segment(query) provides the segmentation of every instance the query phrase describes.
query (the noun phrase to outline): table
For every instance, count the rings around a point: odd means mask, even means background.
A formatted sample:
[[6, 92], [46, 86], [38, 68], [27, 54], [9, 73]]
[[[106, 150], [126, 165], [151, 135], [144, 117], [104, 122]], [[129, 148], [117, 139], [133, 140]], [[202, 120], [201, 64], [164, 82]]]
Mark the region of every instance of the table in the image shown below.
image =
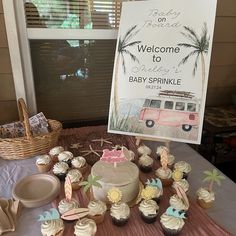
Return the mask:
[[[235, 222], [236, 210], [236, 203], [235, 199], [236, 193], [236, 184], [226, 177], [226, 179], [223, 183], [221, 188], [216, 188], [216, 200], [212, 209], [207, 210], [207, 212], [212, 219], [221, 226], [234, 235], [236, 235], [236, 226]], [[35, 164], [36, 157], [30, 159], [24, 160], [9, 161], [0, 159], [0, 175], [1, 179], [0, 184], [0, 197], [11, 198], [11, 189], [15, 182], [23, 177], [37, 172]], [[184, 160], [190, 163], [193, 167], [188, 179], [191, 187], [189, 195], [193, 198], [195, 198], [195, 193], [199, 186], [202, 186], [202, 173], [204, 170], [213, 169], [212, 165], [186, 144], [172, 142], [170, 146], [171, 152], [176, 156], [176, 160]], [[5, 234], [7, 236], [41, 236], [40, 229], [40, 222], [37, 222], [38, 215], [42, 213], [42, 212], [51, 208], [51, 204], [35, 209], [24, 209], [19, 220], [16, 232]], [[148, 142], [148, 144], [154, 151], [158, 144], [153, 142]]]

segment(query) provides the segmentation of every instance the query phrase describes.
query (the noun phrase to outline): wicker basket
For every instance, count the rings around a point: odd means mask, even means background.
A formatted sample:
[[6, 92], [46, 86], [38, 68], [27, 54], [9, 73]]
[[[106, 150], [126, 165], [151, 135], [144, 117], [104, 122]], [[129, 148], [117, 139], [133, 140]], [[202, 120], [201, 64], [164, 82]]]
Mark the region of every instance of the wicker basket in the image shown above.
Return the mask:
[[55, 120], [48, 120], [49, 125], [51, 130], [49, 133], [37, 136], [32, 136], [30, 129], [29, 120], [27, 109], [24, 101], [21, 97], [18, 101], [20, 118], [23, 123], [25, 131], [26, 136], [17, 138], [10, 138], [0, 139], [0, 157], [10, 160], [17, 159], [27, 159], [27, 158], [42, 154], [46, 154], [51, 148], [57, 145], [58, 140], [60, 133], [62, 129], [62, 124]]

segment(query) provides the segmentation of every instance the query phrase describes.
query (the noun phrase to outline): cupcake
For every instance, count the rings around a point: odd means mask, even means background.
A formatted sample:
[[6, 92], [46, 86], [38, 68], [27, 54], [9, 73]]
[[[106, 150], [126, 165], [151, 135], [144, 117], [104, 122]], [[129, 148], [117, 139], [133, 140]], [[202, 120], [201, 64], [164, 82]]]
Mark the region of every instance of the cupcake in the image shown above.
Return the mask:
[[139, 208], [139, 210], [142, 218], [144, 222], [150, 224], [155, 222], [159, 211], [159, 207], [155, 201], [151, 200], [144, 200], [140, 203]]
[[38, 157], [36, 161], [36, 165], [38, 169], [39, 172], [42, 173], [48, 172], [51, 168], [52, 164], [52, 158], [48, 155], [42, 155]]
[[101, 201], [90, 201], [88, 205], [89, 213], [88, 218], [92, 219], [97, 223], [95, 224], [99, 224], [103, 222], [106, 210], [107, 210], [107, 207], [105, 203]]
[[173, 169], [174, 164], [175, 160], [175, 159], [174, 155], [170, 154], [168, 154], [168, 168]]
[[178, 185], [181, 186], [183, 190], [187, 193], [188, 193], [189, 188], [189, 184], [187, 180], [186, 179], [182, 179], [178, 181], [174, 181], [172, 185], [173, 190], [176, 194], [175, 188], [177, 184]]
[[162, 151], [165, 150], [167, 150], [169, 152], [168, 148], [165, 146], [158, 146], [156, 152], [158, 161], [160, 159]]
[[81, 182], [83, 177], [82, 176], [81, 172], [80, 171], [76, 169], [74, 169], [70, 170], [67, 174], [68, 178], [69, 176], [70, 178], [72, 189], [72, 190], [76, 191], [77, 190], [82, 186], [80, 186], [80, 182]]
[[68, 164], [64, 162], [58, 162], [60, 163], [56, 163], [53, 167], [53, 171], [54, 175], [55, 175], [62, 181], [64, 181], [69, 168]]
[[58, 157], [59, 153], [63, 152], [64, 150], [65, 149], [61, 146], [57, 146], [53, 148], [49, 151], [49, 154], [52, 158], [53, 162], [56, 162], [54, 163], [58, 162]]
[[74, 199], [71, 199], [69, 202], [67, 199], [63, 199], [59, 202], [58, 207], [59, 213], [62, 215], [67, 212], [73, 209], [77, 209], [79, 207], [79, 203]]
[[123, 153], [125, 157], [128, 161], [134, 162], [135, 160], [135, 153], [131, 150], [129, 150], [125, 147], [124, 146], [120, 147], [117, 145], [116, 145], [114, 149], [117, 150], [122, 150]]
[[173, 183], [172, 176], [172, 171], [168, 168], [161, 167], [157, 169], [155, 173], [156, 175], [161, 181], [164, 187], [165, 186], [169, 186]]
[[111, 214], [113, 224], [117, 226], [121, 226], [125, 225], [128, 221], [130, 214], [130, 210], [129, 206], [125, 203], [115, 203], [114, 205], [113, 203], [110, 209], [110, 216]]
[[59, 163], [60, 162], [64, 162], [68, 164], [70, 168], [71, 165], [71, 162], [73, 158], [73, 154], [70, 152], [68, 151], [65, 151], [61, 152], [58, 156]]
[[174, 169], [179, 170], [183, 172], [183, 178], [187, 179], [188, 175], [191, 170], [191, 168], [190, 164], [186, 163], [188, 162], [182, 161], [180, 161], [174, 164]]
[[166, 213], [165, 213], [161, 215], [160, 220], [161, 225], [166, 236], [167, 235], [178, 235], [184, 226], [185, 223], [183, 219], [181, 218], [176, 217], [171, 215], [169, 215]]
[[88, 164], [86, 163], [86, 159], [84, 157], [80, 156], [76, 157], [74, 157], [71, 162], [72, 168], [78, 169], [82, 174], [85, 174], [88, 168]]
[[213, 191], [209, 191], [205, 188], [199, 188], [197, 192], [197, 201], [199, 205], [203, 208], [208, 209], [206, 208], [211, 208], [213, 205], [214, 199], [215, 201], [215, 196]]
[[145, 154], [141, 156], [138, 161], [139, 166], [141, 171], [145, 173], [151, 172], [152, 170], [153, 162], [154, 162], [152, 158], [146, 154]]
[[74, 235], [77, 236], [94, 236], [96, 233], [97, 229], [96, 222], [95, 224], [94, 220], [86, 218], [85, 218], [78, 220], [74, 227]]
[[187, 211], [189, 207], [190, 206], [186, 205], [182, 199], [177, 196], [179, 195], [174, 194], [176, 195], [171, 196], [169, 202], [170, 206], [171, 206], [175, 209], [180, 210]]
[[43, 236], [63, 236], [64, 228], [65, 228], [64, 225], [63, 221], [60, 219], [56, 219], [54, 220], [50, 220], [44, 221], [41, 225], [41, 232]]
[[137, 149], [139, 156], [146, 155], [150, 155], [152, 151], [150, 148], [145, 145], [142, 145]]
[[152, 200], [156, 201], [158, 204], [160, 201], [160, 199], [163, 194], [163, 190], [162, 183], [160, 179], [156, 178], [157, 179], [148, 179], [145, 184], [146, 184], [146, 188], [144, 189], [151, 188], [153, 189], [152, 193], [154, 196], [153, 195]]

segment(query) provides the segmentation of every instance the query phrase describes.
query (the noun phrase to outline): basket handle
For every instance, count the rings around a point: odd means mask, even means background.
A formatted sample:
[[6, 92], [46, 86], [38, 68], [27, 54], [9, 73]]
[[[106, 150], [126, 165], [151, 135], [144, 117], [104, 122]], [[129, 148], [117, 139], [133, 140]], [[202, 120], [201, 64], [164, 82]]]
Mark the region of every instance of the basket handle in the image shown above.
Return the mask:
[[27, 139], [31, 139], [33, 138], [31, 133], [30, 128], [28, 112], [25, 102], [23, 98], [19, 98], [18, 101], [19, 112], [20, 120], [23, 122], [25, 130], [26, 137]]

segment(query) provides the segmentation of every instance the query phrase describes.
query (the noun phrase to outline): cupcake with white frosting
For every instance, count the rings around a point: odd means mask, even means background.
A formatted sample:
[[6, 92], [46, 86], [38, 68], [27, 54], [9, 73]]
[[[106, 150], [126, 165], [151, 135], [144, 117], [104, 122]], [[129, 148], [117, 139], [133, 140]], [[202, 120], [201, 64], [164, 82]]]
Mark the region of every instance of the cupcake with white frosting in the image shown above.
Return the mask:
[[158, 168], [155, 172], [156, 176], [160, 179], [163, 185], [164, 186], [168, 186], [172, 185], [173, 182], [172, 177], [172, 173], [171, 169], [162, 167]]
[[88, 218], [92, 219], [97, 223], [95, 224], [99, 224], [103, 222], [106, 210], [107, 210], [107, 207], [105, 203], [101, 201], [97, 200], [99, 201], [90, 201], [88, 205], [89, 212], [88, 217]]
[[78, 169], [82, 174], [86, 173], [87, 169], [88, 169], [88, 165], [85, 158], [81, 156], [77, 156], [79, 157], [74, 157], [71, 162], [72, 168]]
[[182, 179], [178, 181], [174, 181], [172, 185], [173, 190], [176, 194], [175, 188], [178, 184], [185, 192], [186, 193], [188, 193], [189, 189], [189, 184], [187, 180], [186, 179]]
[[48, 155], [42, 155], [38, 157], [36, 161], [36, 165], [38, 169], [39, 172], [42, 173], [48, 172], [51, 168], [52, 164], [52, 158]]
[[139, 156], [146, 155], [150, 155], [152, 151], [150, 148], [145, 145], [142, 145], [137, 149]]
[[130, 209], [127, 203], [115, 203], [114, 205], [113, 203], [110, 209], [110, 216], [111, 214], [113, 224], [117, 226], [123, 226], [127, 223], [130, 216]]
[[169, 215], [166, 213], [165, 213], [161, 215], [160, 220], [161, 225], [165, 234], [168, 235], [178, 235], [184, 226], [185, 224], [184, 220], [181, 218], [176, 217], [171, 215]]
[[167, 147], [165, 146], [158, 146], [156, 151], [157, 157], [157, 159], [160, 159], [162, 151], [165, 149], [166, 151], [167, 149], [169, 153], [169, 151]]
[[173, 168], [175, 160], [175, 156], [171, 154], [168, 154], [168, 166], [171, 170]]
[[49, 154], [52, 158], [53, 162], [56, 162], [54, 163], [58, 162], [58, 157], [59, 153], [63, 152], [64, 150], [65, 149], [61, 146], [57, 146], [53, 148], [49, 151]]
[[67, 212], [73, 209], [77, 209], [79, 207], [79, 203], [74, 199], [71, 199], [69, 202], [68, 200], [64, 198], [64, 199], [61, 200], [58, 205], [58, 209], [60, 214], [62, 215]]
[[187, 211], [189, 207], [187, 204], [185, 204], [183, 200], [179, 197], [178, 196], [176, 193], [175, 195], [171, 196], [169, 202], [170, 206], [171, 206], [175, 209], [180, 210]]
[[159, 207], [156, 202], [157, 201], [151, 200], [144, 200], [140, 203], [139, 208], [139, 209], [141, 216], [141, 217], [143, 220], [145, 222], [149, 224], [153, 223], [155, 222], [159, 211]]
[[179, 170], [179, 171], [183, 172], [183, 178], [187, 179], [188, 175], [191, 170], [191, 168], [190, 164], [184, 161], [180, 161], [174, 164], [174, 168], [175, 170]]
[[50, 220], [44, 221], [41, 225], [41, 232], [43, 236], [63, 236], [64, 229], [65, 227], [63, 221], [60, 219], [56, 219], [54, 220]]
[[69, 169], [69, 167], [67, 163], [63, 162], [61, 162], [54, 164], [53, 169], [54, 176], [55, 175], [62, 181], [64, 181], [67, 173]]
[[215, 199], [215, 195], [213, 191], [210, 191], [205, 188], [199, 188], [197, 191], [197, 201], [198, 203], [201, 207], [206, 209], [212, 207], [213, 205], [213, 203]]
[[67, 174], [68, 178], [69, 176], [70, 178], [72, 189], [72, 190], [76, 191], [77, 190], [81, 187], [80, 184], [81, 180], [82, 182], [83, 177], [81, 172], [77, 169], [74, 169], [70, 170]]
[[60, 162], [64, 162], [68, 164], [70, 168], [71, 166], [71, 162], [74, 156], [72, 155], [74, 154], [69, 151], [65, 151], [61, 152], [58, 156], [59, 163]]
[[93, 236], [95, 235], [97, 231], [97, 227], [95, 221], [91, 219], [85, 218], [78, 220], [74, 227], [74, 235], [77, 236]]
[[152, 171], [153, 162], [154, 162], [152, 158], [148, 155], [147, 154], [143, 154], [139, 159], [138, 161], [139, 167], [142, 172], [147, 173]]

